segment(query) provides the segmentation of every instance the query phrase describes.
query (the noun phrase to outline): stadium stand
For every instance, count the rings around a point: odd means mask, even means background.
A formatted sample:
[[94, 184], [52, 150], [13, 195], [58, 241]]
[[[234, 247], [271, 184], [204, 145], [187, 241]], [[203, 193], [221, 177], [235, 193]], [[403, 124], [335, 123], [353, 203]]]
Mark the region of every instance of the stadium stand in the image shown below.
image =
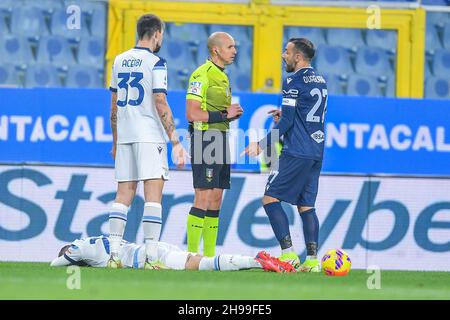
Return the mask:
[[323, 28], [306, 27], [286, 27], [284, 33], [285, 37], [284, 38], [284, 42], [286, 42], [291, 38], [298, 38], [302, 37], [307, 38], [312, 41], [315, 45], [317, 48], [321, 45], [326, 44], [325, 34], [324, 33]]
[[5, 64], [1, 65], [0, 63], [0, 86], [5, 87], [19, 87], [22, 85], [20, 81], [19, 77], [14, 66]]
[[432, 77], [430, 77], [426, 79], [425, 84], [425, 98], [444, 99], [449, 99], [450, 97], [450, 78]]
[[53, 35], [54, 36], [47, 36], [40, 39], [37, 52], [37, 62], [41, 64], [51, 64], [54, 66], [67, 69], [69, 67], [76, 64], [75, 58], [72, 52], [67, 39], [65, 37]]
[[25, 81], [25, 88], [42, 87], [61, 87], [62, 85], [58, 72], [57, 68], [52, 65], [41, 65], [37, 64], [31, 66], [27, 68], [26, 72]]
[[319, 72], [327, 72], [332, 71], [345, 77], [353, 73], [353, 68], [350, 59], [350, 55], [348, 51], [344, 47], [336, 46], [322, 45], [317, 48], [317, 55], [315, 59], [315, 65]]
[[340, 76], [336, 74], [330, 73], [322, 73], [322, 75], [325, 79], [327, 83], [327, 88], [328, 92], [332, 92], [333, 95], [344, 95], [345, 93]]
[[361, 75], [353, 74], [349, 76], [348, 83], [347, 94], [353, 96], [370, 96], [379, 97], [383, 96], [381, 89], [379, 85], [376, 77], [368, 75]]
[[372, 47], [362, 47], [358, 49], [356, 54], [355, 65], [355, 69], [358, 74], [365, 75], [374, 75], [385, 79], [393, 73], [389, 62], [389, 58], [385, 50], [380, 48]]
[[373, 29], [366, 31], [366, 43], [371, 46], [378, 47], [388, 51], [392, 53], [396, 53], [397, 41], [397, 36], [394, 31], [382, 30]]
[[444, 48], [449, 49], [450, 49], [450, 21], [446, 23], [443, 29], [443, 33], [442, 38], [443, 36], [443, 42]]
[[433, 72], [434, 76], [445, 77], [450, 78], [450, 50], [442, 49], [440, 49], [436, 51], [436, 52], [433, 59]]
[[[14, 66], [20, 68], [14, 71], [23, 76], [23, 85], [29, 85], [28, 74], [24, 70], [35, 63], [40, 67], [50, 64], [59, 68], [58, 72], [66, 71], [74, 66], [79, 66], [104, 72], [107, 27], [107, 1], [71, 0], [0, 0], [0, 64], [4, 65], [6, 61], [14, 61]], [[379, 77], [374, 92], [391, 96], [395, 90], [395, 56], [397, 48], [397, 36], [394, 30], [378, 30], [285, 26], [283, 35], [284, 44], [291, 37], [306, 37], [312, 40], [318, 49], [314, 63], [319, 72], [330, 78], [329, 85], [331, 94], [351, 94], [350, 89], [354, 83], [349, 82], [350, 76], [370, 75]], [[169, 78], [170, 89], [185, 89], [184, 85], [188, 74], [197, 66], [203, 63], [208, 56], [206, 41], [209, 34], [216, 31], [226, 31], [233, 35], [236, 41], [238, 53], [234, 66], [230, 66], [230, 80], [238, 82], [232, 87], [236, 91], [246, 91], [251, 89], [253, 37], [253, 30], [251, 26], [228, 25], [215, 25], [168, 22], [164, 45], [159, 54], [167, 60], [170, 76], [176, 77], [172, 82]], [[426, 43], [425, 82], [433, 77], [439, 79], [448, 77], [447, 58], [450, 47], [450, 12], [427, 11]], [[70, 5], [77, 5], [81, 12], [81, 22], [80, 29], [67, 29], [68, 19], [74, 11], [68, 10]], [[422, 5], [450, 5], [450, 0], [423, 0]], [[415, 2], [409, 1], [392, 0], [388, 2]], [[80, 82], [72, 81], [71, 85], [75, 86]], [[283, 78], [287, 75], [283, 69]], [[366, 79], [369, 84], [374, 83]]]
[[355, 52], [357, 51], [357, 48], [365, 45], [362, 35], [361, 29], [349, 29], [337, 28], [335, 29], [331, 29], [327, 30], [327, 44], [334, 46], [342, 46]]
[[89, 66], [83, 65], [72, 65], [68, 70], [66, 80], [66, 87], [77, 88], [94, 88], [103, 87], [103, 82], [98, 72]]
[[79, 46], [78, 55], [78, 61], [86, 65], [89, 65], [96, 68], [102, 73], [104, 69], [104, 63], [101, 62], [104, 58], [105, 50], [104, 37], [97, 37], [93, 36], [91, 37], [83, 37], [80, 42]]
[[20, 36], [24, 36], [28, 37], [33, 40], [37, 40], [39, 36], [48, 35], [49, 33], [46, 24], [44, 14], [41, 9], [34, 7], [13, 7], [11, 15], [11, 33]]
[[0, 40], [0, 62], [4, 65], [13, 63], [16, 67], [25, 68], [29, 64], [34, 63], [34, 56], [29, 42], [27, 37], [22, 36], [10, 35], [3, 35]]
[[72, 42], [79, 42], [82, 36], [90, 36], [88, 28], [86, 17], [85, 15], [81, 15], [80, 25], [78, 26], [81, 28], [78, 29], [76, 24], [73, 24], [74, 27], [68, 28], [67, 24], [71, 22], [67, 20], [71, 14], [68, 14], [65, 9], [58, 9], [54, 11], [51, 17], [51, 31], [53, 35], [57, 35], [62, 36], [68, 38]]

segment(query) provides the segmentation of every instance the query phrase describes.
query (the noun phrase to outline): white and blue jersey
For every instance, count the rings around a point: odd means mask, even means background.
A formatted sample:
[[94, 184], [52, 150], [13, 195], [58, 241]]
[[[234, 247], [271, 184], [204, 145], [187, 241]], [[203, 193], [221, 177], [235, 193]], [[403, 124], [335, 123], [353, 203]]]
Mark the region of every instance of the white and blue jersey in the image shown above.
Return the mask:
[[110, 85], [110, 90], [117, 93], [117, 144], [123, 144], [140, 142], [161, 143], [166, 143], [166, 135], [156, 108], [153, 94], [158, 93], [162, 93], [167, 94], [167, 65], [165, 60], [151, 52], [148, 48], [136, 47], [117, 56], [113, 64]]
[[[106, 267], [110, 257], [109, 238], [105, 236], [91, 237], [76, 240], [72, 242], [69, 248], [62, 256], [57, 258], [52, 261], [51, 266], [77, 265], [80, 266]], [[120, 248], [119, 257], [124, 268], [143, 268], [146, 258], [145, 245], [140, 245], [122, 240]], [[178, 270], [183, 269], [185, 264], [188, 253], [183, 251], [176, 246], [162, 242], [158, 242], [158, 257], [167, 267]]]

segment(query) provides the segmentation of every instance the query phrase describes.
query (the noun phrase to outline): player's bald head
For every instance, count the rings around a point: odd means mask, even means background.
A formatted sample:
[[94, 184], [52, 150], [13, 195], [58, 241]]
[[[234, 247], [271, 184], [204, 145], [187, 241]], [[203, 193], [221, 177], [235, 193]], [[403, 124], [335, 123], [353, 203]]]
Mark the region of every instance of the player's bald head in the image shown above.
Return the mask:
[[213, 48], [221, 47], [222, 46], [228, 41], [234, 41], [233, 37], [229, 34], [225, 32], [214, 32], [209, 36], [207, 44], [209, 52], [212, 53]]

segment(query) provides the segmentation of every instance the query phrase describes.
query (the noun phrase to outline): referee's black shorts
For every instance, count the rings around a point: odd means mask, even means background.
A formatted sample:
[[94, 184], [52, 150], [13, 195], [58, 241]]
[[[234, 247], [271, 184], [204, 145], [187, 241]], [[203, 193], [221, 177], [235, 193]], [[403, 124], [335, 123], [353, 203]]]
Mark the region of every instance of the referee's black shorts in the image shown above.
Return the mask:
[[227, 132], [216, 130], [208, 130], [204, 131], [194, 130], [191, 134], [191, 146], [190, 150], [193, 178], [193, 184], [194, 188], [211, 189], [211, 188], [228, 189], [230, 188], [230, 154], [228, 137]]

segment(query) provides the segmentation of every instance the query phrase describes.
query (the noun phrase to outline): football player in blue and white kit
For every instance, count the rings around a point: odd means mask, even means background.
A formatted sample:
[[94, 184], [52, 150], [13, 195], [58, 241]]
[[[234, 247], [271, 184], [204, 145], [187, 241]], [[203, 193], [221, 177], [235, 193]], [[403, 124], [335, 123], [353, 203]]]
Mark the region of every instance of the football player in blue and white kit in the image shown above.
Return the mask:
[[[290, 265], [262, 251], [255, 257], [236, 255], [220, 255], [213, 257], [204, 257], [195, 253], [186, 252], [173, 245], [162, 242], [157, 242], [157, 249], [160, 262], [163, 266], [158, 269], [191, 270], [232, 271], [248, 269], [263, 269], [267, 271], [280, 272], [296, 272]], [[49, 264], [54, 267], [61, 266], [76, 265], [81, 266], [106, 267], [110, 257], [110, 241], [108, 237], [104, 236], [98, 236], [75, 240], [70, 244], [63, 247], [56, 258]], [[120, 252], [119, 257], [123, 267], [130, 268], [141, 269], [145, 267], [146, 260], [145, 245], [139, 245], [122, 240], [120, 246]]]
[[143, 181], [145, 201], [144, 212], [142, 221], [146, 246], [145, 250], [147, 259], [146, 268], [159, 268], [159, 262], [157, 246], [161, 231], [161, 200], [164, 183], [168, 178], [168, 166], [166, 136], [171, 141], [173, 154], [178, 167], [184, 166], [185, 160], [187, 154], [180, 142], [176, 131], [171, 110], [166, 100], [167, 88], [167, 65], [164, 59], [156, 55], [161, 47], [164, 33], [164, 24], [159, 17], [151, 14], [146, 14], [139, 19], [137, 25], [138, 42], [137, 46], [119, 55], [115, 58], [112, 70], [110, 90], [112, 91], [111, 112], [111, 125], [113, 136], [112, 156], [115, 160], [115, 175], [118, 185], [116, 197], [109, 214], [109, 223], [111, 239], [111, 254], [108, 266], [114, 268], [120, 268], [119, 249], [127, 219], [127, 213], [135, 195], [138, 181]]
[[[301, 271], [310, 272], [320, 272], [320, 266], [317, 257], [318, 245], [319, 223], [314, 206], [316, 199], [324, 149], [324, 119], [327, 101], [327, 89], [326, 80], [311, 67], [311, 61], [315, 53], [314, 44], [305, 38], [292, 38], [288, 42], [282, 55], [286, 65], [286, 71], [293, 74], [288, 76], [283, 82], [282, 111], [276, 110], [271, 111], [277, 124], [262, 141], [250, 143], [243, 153], [253, 156], [258, 155], [273, 142], [272, 137], [277, 129], [278, 136], [283, 138], [283, 146], [278, 164], [278, 169], [273, 169], [267, 183], [263, 199], [264, 208], [282, 251], [281, 260], [290, 262]], [[297, 206], [303, 225], [303, 231], [307, 253], [306, 259], [302, 265], [292, 245], [287, 216], [281, 205], [281, 200]]]

